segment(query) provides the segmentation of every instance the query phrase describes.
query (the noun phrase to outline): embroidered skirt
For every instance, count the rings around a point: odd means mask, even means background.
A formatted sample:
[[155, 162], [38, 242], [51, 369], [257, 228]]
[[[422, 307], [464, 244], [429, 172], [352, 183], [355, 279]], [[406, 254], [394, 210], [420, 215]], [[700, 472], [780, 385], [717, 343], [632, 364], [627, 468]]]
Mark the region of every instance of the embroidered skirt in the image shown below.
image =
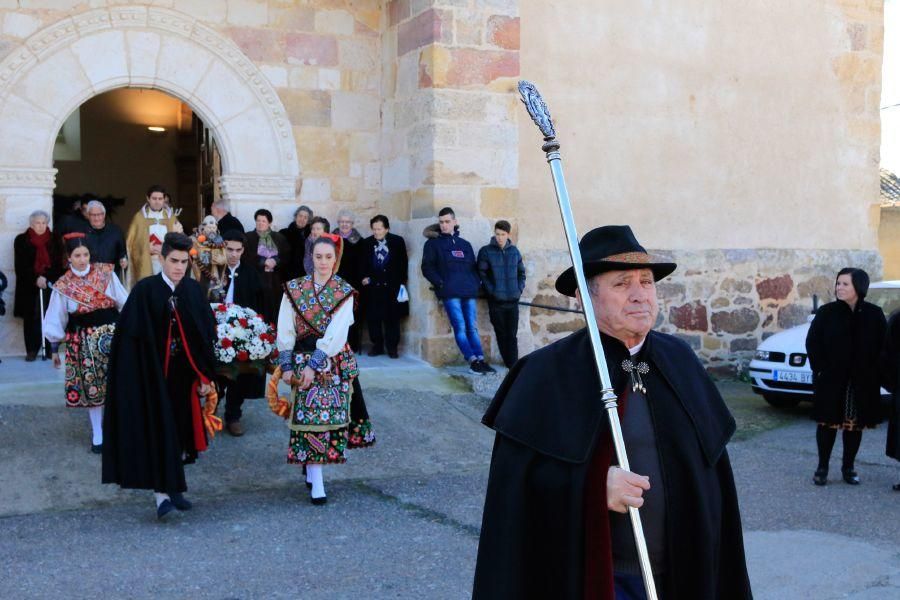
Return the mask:
[[98, 407], [104, 405], [107, 391], [107, 372], [112, 341], [115, 328], [114, 323], [96, 326], [76, 327], [66, 333], [65, 344], [65, 398], [67, 407]]
[[[330, 360], [329, 369], [317, 374], [314, 383], [306, 390], [293, 389], [293, 399], [290, 420], [291, 434], [286, 462], [293, 464], [338, 464], [346, 462], [345, 451], [349, 448], [365, 447], [374, 443], [374, 432], [363, 402], [360, 412], [361, 392], [357, 381], [358, 371], [355, 357], [348, 346], [343, 351]], [[294, 357], [295, 373], [301, 373], [312, 353], [306, 352], [295, 352]]]

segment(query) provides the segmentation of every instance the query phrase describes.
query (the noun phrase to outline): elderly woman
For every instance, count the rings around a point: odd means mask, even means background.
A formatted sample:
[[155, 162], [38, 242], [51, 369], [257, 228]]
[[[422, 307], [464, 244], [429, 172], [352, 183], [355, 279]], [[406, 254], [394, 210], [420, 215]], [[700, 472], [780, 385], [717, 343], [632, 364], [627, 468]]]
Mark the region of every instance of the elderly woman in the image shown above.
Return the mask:
[[374, 435], [357, 382], [358, 370], [355, 357], [347, 342], [348, 329], [353, 322], [353, 307], [357, 292], [335, 272], [340, 261], [342, 240], [336, 236], [324, 234], [314, 241], [311, 250], [314, 263], [312, 274], [287, 282], [279, 311], [277, 340], [283, 380], [292, 385], [292, 406], [288, 417], [291, 432], [287, 459], [289, 463], [304, 465], [312, 504], [320, 505], [327, 502], [322, 471], [324, 465], [345, 463], [344, 453], [347, 448], [364, 447], [374, 443]]
[[295, 210], [293, 222], [287, 227], [279, 231], [287, 241], [291, 249], [291, 259], [287, 269], [286, 277], [291, 278], [295, 278], [307, 274], [304, 268], [305, 248], [305, 243], [310, 233], [310, 222], [313, 217], [313, 212], [311, 208], [302, 204]]
[[874, 427], [879, 420], [879, 360], [886, 332], [886, 319], [880, 307], [864, 301], [869, 285], [869, 278], [866, 272], [857, 268], [844, 268], [838, 273], [835, 284], [835, 301], [821, 306], [811, 324], [806, 341], [807, 352], [813, 374], [814, 398], [813, 418], [818, 422], [816, 437], [818, 449], [818, 465], [813, 478], [815, 485], [826, 486], [830, 459], [838, 430], [842, 430], [843, 451], [842, 476], [846, 484], [857, 485], [861, 482], [854, 468], [855, 459], [861, 443], [863, 429]]
[[[359, 261], [361, 247], [360, 243], [363, 238], [355, 226], [356, 216], [354, 212], [347, 209], [343, 209], [338, 212], [337, 221], [338, 227], [331, 232], [340, 236], [344, 241], [344, 252], [338, 274], [357, 290], [361, 290], [361, 281]], [[351, 327], [349, 335], [349, 343], [354, 352], [360, 352], [361, 328], [364, 320], [365, 298], [356, 307], [354, 323]]]
[[113, 265], [106, 263], [92, 264], [92, 258], [85, 234], [76, 232], [67, 234], [64, 244], [70, 267], [55, 283], [44, 320], [44, 333], [53, 346], [53, 365], [58, 369], [62, 364], [58, 352], [59, 342], [65, 342], [65, 406], [76, 408], [87, 408], [92, 428], [92, 452], [99, 455], [102, 450], [102, 412], [106, 397], [108, 364], [112, 341], [118, 316], [127, 299], [127, 293], [113, 272]]
[[290, 263], [291, 250], [285, 238], [279, 233], [272, 230], [273, 217], [271, 212], [265, 208], [255, 211], [254, 217], [256, 226], [253, 231], [248, 232], [242, 262], [255, 268], [260, 275], [266, 295], [264, 314], [269, 315], [277, 315], [278, 301], [282, 293], [282, 286], [287, 268]]
[[[16, 277], [16, 286], [14, 300], [14, 316], [22, 318], [24, 323], [24, 338], [26, 350], [26, 361], [34, 361], [42, 346], [41, 320], [49, 301], [49, 285], [59, 275], [60, 263], [57, 257], [56, 246], [52, 241], [52, 233], [49, 227], [49, 215], [44, 211], [38, 210], [31, 213], [29, 220], [29, 228], [14, 239], [14, 258]], [[50, 348], [48, 343], [46, 349], [49, 357]]]

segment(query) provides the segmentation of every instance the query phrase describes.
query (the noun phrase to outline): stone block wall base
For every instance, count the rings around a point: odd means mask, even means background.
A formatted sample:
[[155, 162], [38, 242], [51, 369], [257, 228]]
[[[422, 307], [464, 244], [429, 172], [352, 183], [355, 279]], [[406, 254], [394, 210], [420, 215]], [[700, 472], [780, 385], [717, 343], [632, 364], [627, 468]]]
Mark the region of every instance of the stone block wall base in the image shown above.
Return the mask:
[[[428, 362], [436, 366], [444, 366], [454, 364], [463, 364], [464, 361], [453, 336], [431, 336], [421, 338], [421, 357]], [[484, 350], [490, 362], [496, 363], [500, 361], [499, 354], [492, 351], [492, 334], [480, 330], [479, 335]]]
[[[650, 251], [670, 258], [679, 265], [677, 271], [657, 284], [660, 312], [655, 329], [678, 336], [690, 345], [710, 370], [733, 375], [748, 362], [759, 343], [768, 336], [805, 322], [811, 312], [814, 295], [818, 296], [820, 305], [833, 300], [833, 284], [837, 271], [844, 267], [859, 267], [867, 271], [874, 282], [882, 279], [882, 258], [876, 250], [729, 249], [725, 250]], [[567, 252], [555, 251], [531, 252], [523, 248], [529, 279], [523, 298], [540, 304], [573, 308], [576, 302], [557, 293], [554, 288], [555, 276], [570, 264]], [[519, 332], [522, 353], [551, 343], [584, 326], [583, 318], [574, 313], [531, 308], [522, 312], [522, 318], [530, 325], [525, 333]]]

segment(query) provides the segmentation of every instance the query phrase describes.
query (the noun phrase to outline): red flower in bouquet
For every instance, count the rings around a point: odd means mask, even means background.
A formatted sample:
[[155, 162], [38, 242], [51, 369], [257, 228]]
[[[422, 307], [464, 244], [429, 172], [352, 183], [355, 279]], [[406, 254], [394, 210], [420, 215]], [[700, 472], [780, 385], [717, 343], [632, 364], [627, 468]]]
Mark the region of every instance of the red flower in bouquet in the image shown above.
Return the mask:
[[238, 360], [244, 362], [248, 360], [249, 358], [249, 353], [246, 351], [242, 350], [237, 353], [237, 356], [236, 356]]
[[219, 304], [216, 308], [217, 311], [222, 312], [226, 312], [227, 308], [228, 307], [224, 304]]
[[223, 348], [229, 348], [233, 346], [233, 343], [231, 339], [227, 338], [224, 338], [221, 340], [221, 344]]
[[241, 327], [247, 328], [249, 323], [248, 320], [245, 318], [239, 318], [238, 321], [241, 326]]

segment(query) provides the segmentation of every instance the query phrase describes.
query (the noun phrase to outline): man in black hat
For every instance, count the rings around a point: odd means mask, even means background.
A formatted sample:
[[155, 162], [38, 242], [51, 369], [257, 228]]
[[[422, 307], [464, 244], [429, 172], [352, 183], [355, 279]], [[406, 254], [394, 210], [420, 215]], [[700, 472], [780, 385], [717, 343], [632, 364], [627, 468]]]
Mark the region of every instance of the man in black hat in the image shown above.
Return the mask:
[[[726, 445], [736, 425], [717, 390], [689, 346], [672, 336], [652, 331], [658, 312], [655, 283], [675, 270], [676, 265], [648, 255], [627, 226], [608, 226], [591, 230], [580, 242], [586, 275], [620, 413], [631, 472], [617, 467], [589, 337], [585, 328], [520, 360], [507, 376], [482, 421], [497, 432], [488, 484], [474, 586], [474, 598], [646, 598], [627, 506], [639, 507], [659, 598], [667, 599], [740, 599], [752, 597], [745, 563], [740, 514]], [[572, 267], [557, 278], [556, 287], [563, 295], [580, 297]]]

